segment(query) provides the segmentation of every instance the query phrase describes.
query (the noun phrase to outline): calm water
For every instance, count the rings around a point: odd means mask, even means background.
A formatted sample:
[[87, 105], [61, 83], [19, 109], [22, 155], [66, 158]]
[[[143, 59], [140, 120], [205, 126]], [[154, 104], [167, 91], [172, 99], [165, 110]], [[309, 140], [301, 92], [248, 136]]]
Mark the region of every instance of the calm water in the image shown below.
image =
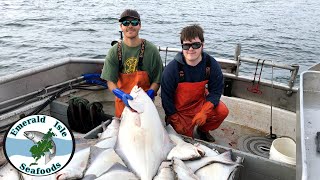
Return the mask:
[[[137, 0], [127, 0], [123, 1], [117, 0], [0, 0], [0, 77], [9, 74], [63, 58], [73, 56], [77, 57], [104, 58], [110, 46], [111, 41], [119, 38], [119, 25], [117, 20], [121, 12], [127, 8], [137, 9], [140, 13], [142, 21], [141, 37], [148, 39], [158, 46], [179, 48], [179, 33], [182, 27], [195, 23], [199, 24], [205, 29], [205, 49], [216, 57], [233, 58], [235, 44], [242, 43], [242, 56], [257, 57], [287, 64], [296, 63], [300, 65], [300, 73], [320, 61], [320, 0], [220, 0], [196, 0], [192, 1], [180, 0], [159, 0], [155, 1]], [[283, 80], [287, 78], [289, 72], [275, 71], [278, 80]], [[253, 74], [255, 68], [242, 68], [242, 73]], [[173, 54], [169, 54], [168, 61], [172, 58]], [[162, 56], [165, 59], [163, 51]]]
[[[29, 151], [31, 147], [35, 145], [36, 144], [32, 141], [28, 139], [21, 139], [7, 138], [6, 141], [6, 147], [14, 147], [17, 144], [19, 144], [19, 148], [14, 149], [12, 148], [11, 149], [6, 151], [8, 157], [12, 156], [13, 155], [19, 155], [23, 156], [32, 157], [32, 153]], [[70, 141], [65, 140], [58, 138], [53, 138], [56, 148], [56, 155], [58, 156], [62, 156], [68, 154], [72, 151], [72, 147]]]

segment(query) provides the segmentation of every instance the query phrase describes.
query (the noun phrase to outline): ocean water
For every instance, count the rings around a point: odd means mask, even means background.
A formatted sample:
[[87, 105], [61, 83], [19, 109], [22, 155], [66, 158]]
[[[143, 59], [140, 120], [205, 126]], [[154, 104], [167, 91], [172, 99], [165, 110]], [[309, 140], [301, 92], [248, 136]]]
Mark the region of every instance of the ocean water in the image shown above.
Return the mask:
[[[35, 145], [36, 144], [32, 141], [28, 139], [19, 139], [7, 138], [6, 141], [6, 146], [9, 147], [14, 147], [18, 144], [19, 144], [19, 148], [13, 149], [6, 151], [8, 157], [15, 155], [19, 155], [28, 157], [32, 157], [32, 153], [29, 151], [31, 147]], [[72, 148], [69, 141], [57, 138], [53, 138], [54, 144], [55, 142], [56, 150], [55, 155], [57, 156], [61, 156], [69, 154], [72, 152]]]
[[[104, 58], [110, 46], [111, 41], [119, 38], [119, 26], [118, 19], [122, 11], [127, 8], [137, 9], [141, 16], [142, 24], [140, 36], [162, 47], [180, 48], [179, 33], [184, 26], [192, 24], [200, 24], [205, 30], [205, 50], [215, 57], [233, 58], [236, 44], [241, 43], [242, 47], [242, 56], [254, 57], [271, 60], [277, 63], [292, 64], [300, 64], [299, 74], [320, 61], [320, 0], [236, 0], [232, 1], [220, 0], [195, 0], [191, 1], [181, 0], [172, 1], [168, 0], [147, 1], [143, 0], [16, 0], [0, 0], [0, 77], [67, 57]], [[286, 82], [290, 75], [290, 71], [283, 71], [275, 69], [275, 80]], [[253, 75], [256, 66], [242, 64], [241, 73]], [[161, 52], [163, 60], [171, 61], [175, 53], [169, 53], [167, 57]], [[261, 76], [270, 77], [270, 69], [265, 68]]]

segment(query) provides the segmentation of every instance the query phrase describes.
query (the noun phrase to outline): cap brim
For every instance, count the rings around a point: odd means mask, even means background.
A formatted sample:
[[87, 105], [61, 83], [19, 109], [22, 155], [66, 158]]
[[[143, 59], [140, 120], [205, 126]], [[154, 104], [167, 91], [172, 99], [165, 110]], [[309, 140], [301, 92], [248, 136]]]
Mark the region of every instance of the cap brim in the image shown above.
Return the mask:
[[138, 17], [130, 16], [124, 16], [126, 17], [121, 17], [123, 18], [119, 19], [119, 22], [121, 22], [125, 20], [127, 18], [132, 18], [140, 20]]

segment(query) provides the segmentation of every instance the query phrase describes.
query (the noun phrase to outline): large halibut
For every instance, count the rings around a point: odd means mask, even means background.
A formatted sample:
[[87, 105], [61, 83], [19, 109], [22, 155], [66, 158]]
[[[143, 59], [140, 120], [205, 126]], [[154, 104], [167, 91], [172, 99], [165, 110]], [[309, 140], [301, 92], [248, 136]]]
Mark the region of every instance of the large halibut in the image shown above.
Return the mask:
[[162, 161], [166, 159], [167, 155], [173, 146], [166, 131], [163, 126], [156, 108], [153, 102], [144, 91], [144, 90], [135, 86], [129, 94], [134, 98], [128, 102], [132, 108], [138, 112], [133, 112], [126, 106], [121, 116], [121, 120], [117, 142], [116, 147], [116, 151], [130, 169], [143, 180], [151, 180], [156, 174]]

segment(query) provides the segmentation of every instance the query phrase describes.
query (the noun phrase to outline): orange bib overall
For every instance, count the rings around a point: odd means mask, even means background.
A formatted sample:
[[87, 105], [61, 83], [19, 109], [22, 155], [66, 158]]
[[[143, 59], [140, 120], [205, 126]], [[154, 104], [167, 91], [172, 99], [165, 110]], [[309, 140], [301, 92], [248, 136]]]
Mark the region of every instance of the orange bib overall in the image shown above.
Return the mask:
[[[193, 131], [194, 125], [192, 125], [192, 120], [196, 114], [200, 111], [203, 105], [206, 101], [206, 96], [208, 93], [205, 86], [209, 80], [204, 80], [206, 81], [190, 83], [192, 82], [183, 82], [178, 84], [175, 94], [175, 105], [179, 118], [171, 121], [171, 124], [178, 133], [191, 137], [193, 137]], [[208, 113], [208, 117], [205, 124], [198, 129], [204, 132], [207, 132], [211, 130], [217, 129], [223, 121], [227, 116], [229, 111], [225, 104], [221, 100], [218, 105], [214, 108], [210, 109]]]
[[[121, 73], [121, 70], [119, 70], [119, 75], [117, 84], [118, 88], [122, 90], [124, 92], [129, 94], [134, 86], [136, 85], [141, 88], [145, 91], [149, 89], [150, 87], [150, 82], [148, 74], [146, 71], [139, 71], [141, 69], [143, 58], [145, 40], [142, 39], [141, 48], [139, 56], [139, 65], [138, 71], [132, 73]], [[116, 97], [115, 100], [115, 115], [116, 117], [120, 117], [125, 107], [125, 105], [122, 101], [122, 100]], [[121, 66], [122, 62], [121, 42], [119, 42], [118, 45], [118, 55], [119, 63]]]

